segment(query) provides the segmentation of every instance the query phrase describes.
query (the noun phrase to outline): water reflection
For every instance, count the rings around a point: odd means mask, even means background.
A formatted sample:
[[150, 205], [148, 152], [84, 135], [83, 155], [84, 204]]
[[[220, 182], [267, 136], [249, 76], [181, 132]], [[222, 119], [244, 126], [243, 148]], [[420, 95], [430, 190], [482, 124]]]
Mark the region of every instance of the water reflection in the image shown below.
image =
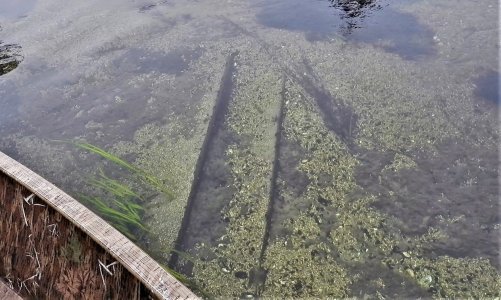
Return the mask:
[[2, 44], [2, 41], [0, 41], [0, 76], [5, 74], [15, 69], [23, 59], [21, 52], [21, 46], [14, 44]]
[[394, 53], [407, 60], [415, 60], [435, 54], [435, 50], [433, 37], [434, 33], [426, 25], [420, 23], [414, 15], [400, 11], [388, 6], [383, 0], [359, 0], [355, 1], [343, 0], [316, 1], [300, 0], [281, 1], [261, 5], [261, 11], [257, 16], [259, 22], [269, 27], [304, 32], [308, 40], [313, 42], [330, 39], [337, 35], [350, 42], [371, 44], [387, 52]]
[[348, 34], [352, 32], [354, 28], [359, 28], [363, 25], [360, 24], [365, 17], [371, 14], [372, 11], [380, 10], [384, 5], [378, 0], [330, 0], [331, 4], [331, 7], [335, 8], [341, 11], [340, 15], [341, 19], [345, 20], [346, 24], [341, 27], [345, 29], [345, 33]]

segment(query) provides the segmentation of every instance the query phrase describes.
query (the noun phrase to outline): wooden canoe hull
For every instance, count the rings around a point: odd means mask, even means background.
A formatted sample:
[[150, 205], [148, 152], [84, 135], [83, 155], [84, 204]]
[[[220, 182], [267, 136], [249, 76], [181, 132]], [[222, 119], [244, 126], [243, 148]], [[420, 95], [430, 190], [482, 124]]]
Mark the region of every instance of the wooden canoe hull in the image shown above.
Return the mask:
[[51, 299], [186, 299], [197, 298], [193, 293], [169, 274], [149, 256], [123, 235], [77, 201], [27, 168], [0, 152], [0, 275], [6, 284], [24, 298]]

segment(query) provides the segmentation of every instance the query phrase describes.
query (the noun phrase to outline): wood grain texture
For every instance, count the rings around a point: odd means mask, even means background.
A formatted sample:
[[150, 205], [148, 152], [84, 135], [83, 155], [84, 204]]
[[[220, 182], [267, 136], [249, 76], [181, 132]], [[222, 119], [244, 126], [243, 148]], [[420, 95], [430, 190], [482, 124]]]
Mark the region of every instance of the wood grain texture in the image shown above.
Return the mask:
[[13, 291], [7, 284], [0, 280], [0, 300], [22, 300], [22, 298]]

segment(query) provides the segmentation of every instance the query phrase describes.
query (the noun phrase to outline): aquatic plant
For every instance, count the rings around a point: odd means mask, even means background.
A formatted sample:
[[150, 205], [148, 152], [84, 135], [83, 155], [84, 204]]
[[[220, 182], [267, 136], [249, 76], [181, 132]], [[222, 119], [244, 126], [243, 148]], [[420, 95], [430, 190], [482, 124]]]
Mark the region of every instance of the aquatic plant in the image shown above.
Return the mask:
[[137, 229], [147, 231], [142, 222], [142, 216], [144, 209], [137, 202], [141, 201], [142, 197], [125, 184], [120, 182], [105, 175], [104, 171], [101, 168], [99, 175], [86, 180], [88, 184], [96, 189], [105, 193], [106, 201], [99, 196], [91, 196], [79, 194], [80, 199], [93, 207], [95, 211], [110, 222], [116, 228], [132, 240], [136, 240], [136, 236], [133, 232]]
[[[394, 224], [392, 217], [374, 209], [371, 204], [378, 199], [375, 195], [358, 196], [354, 199], [352, 195], [360, 189], [354, 178], [354, 168], [357, 163], [335, 136], [326, 132], [311, 99], [305, 98], [296, 87], [289, 87], [292, 96], [286, 111], [285, 130], [289, 139], [293, 140], [303, 148], [307, 156], [298, 163], [297, 169], [309, 178], [309, 183], [301, 197], [287, 195], [289, 177], [284, 179], [282, 195], [291, 206], [297, 205], [300, 217], [287, 218], [283, 223], [282, 235], [273, 242], [267, 252], [265, 265], [269, 270], [264, 295], [278, 295], [303, 296], [320, 295], [314, 290], [304, 291], [304, 288], [318, 287], [331, 280], [333, 275], [318, 276], [313, 253], [323, 259], [333, 259], [328, 264], [346, 266], [350, 264], [378, 260], [394, 270], [398, 270], [402, 276], [408, 275], [418, 285], [424, 288], [436, 297], [478, 298], [499, 296], [500, 277], [493, 266], [485, 259], [454, 258], [446, 257], [430, 258], [425, 256], [425, 248], [447, 237], [440, 230], [429, 227], [428, 233], [410, 237], [403, 235]], [[396, 154], [392, 165], [382, 171], [395, 170], [416, 167], [416, 163], [407, 155]], [[326, 240], [321, 231], [329, 228], [328, 241], [323, 250], [306, 251], [302, 256], [298, 255], [304, 248], [310, 249], [314, 246], [322, 245]], [[292, 270], [289, 262], [294, 258], [302, 266]], [[376, 295], [382, 295], [384, 283], [376, 289]], [[288, 281], [302, 282], [297, 286], [288, 286]], [[305, 203], [311, 203], [308, 209], [303, 214]], [[346, 288], [331, 293], [347, 292]], [[358, 279], [355, 275], [350, 282], [355, 283]], [[335, 284], [342, 284], [343, 280], [338, 279]], [[304, 278], [303, 273], [312, 273]], [[329, 223], [328, 227], [323, 227], [323, 223]], [[323, 293], [327, 293], [327, 289], [321, 288]], [[299, 274], [290, 276], [294, 271]], [[289, 251], [298, 247], [298, 251]], [[314, 236], [322, 236], [321, 240]]]
[[284, 239], [279, 239], [274, 241], [267, 250], [265, 266], [268, 271], [266, 286], [263, 297], [272, 298], [276, 295], [280, 295], [285, 298], [308, 298], [313, 297], [324, 298], [328, 297], [341, 298], [347, 297], [348, 293], [348, 288], [352, 281], [346, 270], [329, 255], [330, 247], [323, 243], [311, 244], [305, 247], [301, 236], [297, 236], [290, 240]]
[[173, 197], [173, 192], [165, 187], [161, 180], [154, 176], [148, 173], [142, 169], [135, 166], [115, 155], [103, 149], [91, 144], [84, 142], [74, 142], [73, 144], [79, 148], [83, 149], [91, 153], [96, 154], [113, 163], [119, 166], [124, 168], [129, 171], [144, 183], [162, 193], [172, 200]]
[[[141, 216], [145, 210], [136, 202], [142, 200], [142, 197], [125, 184], [120, 182], [105, 175], [104, 171], [101, 169], [99, 175], [87, 180], [88, 184], [93, 187], [106, 193], [110, 200], [105, 200], [100, 196], [92, 196], [79, 194], [79, 198], [94, 208], [96, 212], [106, 219], [115, 227], [125, 235], [132, 240], [137, 240], [134, 230], [138, 230], [147, 231], [146, 227], [143, 225]], [[159, 181], [145, 172], [122, 159], [92, 144], [81, 142], [71, 143], [80, 148], [96, 154], [117, 165], [124, 168], [140, 179], [144, 183], [155, 188], [159, 188]]]
[[400, 271], [405, 270], [408, 276], [417, 281], [418, 284], [427, 290], [433, 291], [437, 298], [476, 299], [498, 299], [501, 295], [501, 277], [496, 270], [487, 259], [477, 258], [455, 258], [447, 256], [440, 256], [434, 259], [428, 259], [409, 254], [404, 257], [400, 267]]
[[[87, 180], [90, 185], [107, 193], [114, 200], [108, 205], [101, 197], [93, 196], [80, 195], [80, 198], [94, 207], [97, 212], [104, 217], [115, 227], [130, 239], [137, 240], [137, 230], [145, 232], [150, 232], [142, 222], [142, 216], [144, 209], [136, 202], [144, 198], [129, 186], [107, 176], [101, 168], [98, 176]], [[114, 155], [96, 146], [86, 143], [73, 143], [78, 147], [98, 155], [115, 164], [124, 168], [140, 179], [150, 187], [155, 188], [161, 191], [168, 196], [172, 196], [172, 193], [161, 186], [160, 180], [141, 169]], [[184, 275], [168, 267], [161, 264], [164, 269], [179, 281], [198, 294], [209, 298], [207, 293], [200, 288], [195, 282]], [[184, 260], [194, 262], [197, 260], [185, 252], [172, 249], [167, 249], [166, 253], [174, 252]]]
[[95, 187], [100, 188], [116, 196], [121, 198], [126, 197], [130, 197], [137, 198], [143, 200], [141, 196], [137, 193], [133, 191], [130, 187], [126, 185], [108, 177], [104, 174], [103, 170], [100, 170], [99, 177], [95, 178], [91, 178], [88, 183]]
[[101, 198], [96, 196], [90, 196], [79, 194], [79, 198], [84, 202], [92, 206], [96, 211], [99, 214], [105, 218], [116, 228], [130, 239], [135, 240], [137, 239], [133, 231], [137, 228], [141, 230], [147, 231], [147, 229], [142, 223], [140, 215], [143, 211], [142, 207], [131, 201], [126, 198], [117, 199], [113, 200], [115, 207], [112, 207]]

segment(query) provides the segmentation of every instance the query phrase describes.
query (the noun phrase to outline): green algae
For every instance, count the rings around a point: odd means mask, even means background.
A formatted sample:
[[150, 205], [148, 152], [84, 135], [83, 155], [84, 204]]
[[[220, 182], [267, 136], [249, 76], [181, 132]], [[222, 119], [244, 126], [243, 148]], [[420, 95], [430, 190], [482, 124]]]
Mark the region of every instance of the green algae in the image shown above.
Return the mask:
[[[353, 172], [356, 161], [351, 158], [343, 144], [331, 133], [326, 129], [320, 116], [313, 104], [301, 93], [301, 89], [288, 83], [286, 93], [286, 107], [284, 123], [284, 129], [286, 138], [299, 144], [305, 150], [305, 156], [299, 163], [298, 170], [307, 176], [309, 183], [302, 196], [293, 198], [287, 197], [286, 199], [296, 204], [298, 211], [296, 215], [283, 221], [283, 232], [289, 232], [284, 237], [280, 237], [272, 241], [265, 255], [264, 265], [268, 271], [268, 276], [265, 284], [264, 295], [269, 296], [285, 293], [286, 297], [304, 297], [310, 295], [325, 297], [346, 297], [351, 283], [346, 271], [334, 258], [332, 244], [323, 242], [325, 235], [323, 227], [326, 220], [326, 212], [321, 209], [322, 204], [332, 205], [342, 201], [350, 190], [354, 187]], [[283, 180], [281, 193], [284, 198], [288, 188], [287, 183]], [[319, 272], [318, 267], [324, 263], [329, 268], [326, 273]], [[300, 212], [300, 206], [308, 207], [306, 214]], [[289, 256], [295, 264], [288, 265]], [[276, 213], [285, 213], [278, 209]], [[323, 203], [319, 203], [319, 198]]]
[[441, 256], [435, 259], [426, 259], [409, 254], [404, 257], [401, 265], [400, 270], [404, 269], [407, 275], [414, 279], [425, 289], [432, 292], [436, 298], [476, 299], [495, 298], [501, 296], [501, 277], [496, 269], [492, 266], [488, 260], [479, 258], [454, 258], [447, 256]]
[[328, 297], [342, 298], [348, 296], [348, 288], [352, 281], [348, 274], [331, 255], [332, 249], [327, 244], [316, 241], [322, 233], [316, 221], [306, 214], [302, 214], [295, 219], [291, 219], [287, 227], [291, 232], [290, 237], [277, 239], [267, 249], [264, 266], [268, 271], [265, 289], [263, 295], [265, 297], [273, 297], [280, 294], [283, 298]]
[[410, 157], [409, 156], [398, 153], [397, 152], [394, 156], [392, 163], [384, 167], [382, 171], [386, 171], [390, 170], [394, 172], [398, 172], [402, 169], [411, 169], [417, 167], [417, 165], [415, 161]]
[[[398, 230], [395, 220], [371, 207], [378, 197], [371, 195], [353, 199], [354, 192], [360, 189], [355, 182], [353, 173], [357, 162], [336, 138], [326, 131], [311, 99], [307, 99], [295, 86], [288, 87], [291, 97], [288, 102], [285, 120], [285, 127], [287, 138], [295, 140], [305, 151], [305, 157], [296, 168], [307, 175], [309, 183], [301, 197], [290, 198], [286, 182], [282, 183], [282, 196], [289, 201], [303, 203], [298, 208], [309, 202], [308, 214], [302, 213], [286, 220], [282, 224], [285, 236], [279, 237], [270, 245], [265, 264], [268, 270], [268, 274], [264, 294], [270, 296], [280, 294], [295, 297], [308, 295], [342, 297], [350, 295], [349, 285], [358, 279], [357, 274], [352, 274], [349, 280], [343, 279], [346, 274], [350, 274], [352, 266], [369, 261], [376, 261], [400, 272], [400, 276], [415, 274], [427, 266], [432, 266], [435, 273], [440, 273], [438, 266], [443, 258], [437, 259], [424, 257], [426, 247], [436, 241], [448, 238], [441, 231], [432, 228], [422, 236], [407, 237]], [[316, 276], [317, 269], [312, 266], [312, 254], [306, 251], [300, 258], [297, 252], [291, 250], [299, 244], [302, 249], [309, 249], [315, 245], [321, 245], [328, 248], [320, 250], [315, 249], [315, 253], [325, 253], [324, 257], [330, 257], [329, 265], [336, 266], [340, 271], [324, 276]], [[417, 283], [437, 297], [479, 295], [476, 289], [463, 289], [463, 294], [457, 293], [459, 289], [452, 278], [444, 278], [443, 287], [433, 289], [423, 284], [423, 278], [428, 279], [427, 274], [418, 279], [413, 278]], [[494, 287], [498, 287], [496, 271], [486, 260], [483, 266], [491, 272], [486, 277], [477, 272], [472, 273], [471, 280], [478, 280], [480, 285], [488, 288], [484, 295], [490, 297], [496, 296]], [[413, 161], [396, 155], [391, 170], [416, 167]], [[294, 277], [291, 273], [298, 272], [295, 278], [301, 283], [296, 287], [310, 287], [305, 294], [295, 293], [295, 288], [287, 285]], [[458, 259], [462, 267], [475, 269], [476, 260]], [[300, 262], [294, 272], [287, 263], [290, 259]], [[417, 263], [411, 268], [406, 260], [412, 257], [419, 257]], [[309, 221], [295, 224], [298, 216]], [[329, 281], [333, 276], [337, 279], [335, 285]], [[328, 286], [335, 290], [326, 290], [324, 286]], [[322, 205], [328, 205], [327, 209], [321, 209]], [[329, 241], [325, 244], [326, 233]], [[331, 149], [337, 145], [338, 149]]]
[[266, 224], [266, 215], [270, 200], [270, 190], [274, 150], [274, 138], [276, 130], [276, 123], [281, 97], [281, 74], [273, 67], [266, 70], [253, 66], [253, 58], [260, 54], [255, 52], [241, 51], [237, 63], [236, 89], [231, 102], [226, 122], [230, 131], [234, 133], [241, 142], [229, 145], [226, 154], [233, 179], [232, 184], [236, 192], [221, 213], [221, 218], [227, 222], [226, 233], [218, 238], [219, 244], [215, 245], [198, 244], [199, 253], [209, 252], [202, 262], [195, 264], [193, 271], [198, 284], [218, 296], [233, 297], [256, 293], [259, 285], [252, 278], [254, 273], [259, 273], [260, 258]]

